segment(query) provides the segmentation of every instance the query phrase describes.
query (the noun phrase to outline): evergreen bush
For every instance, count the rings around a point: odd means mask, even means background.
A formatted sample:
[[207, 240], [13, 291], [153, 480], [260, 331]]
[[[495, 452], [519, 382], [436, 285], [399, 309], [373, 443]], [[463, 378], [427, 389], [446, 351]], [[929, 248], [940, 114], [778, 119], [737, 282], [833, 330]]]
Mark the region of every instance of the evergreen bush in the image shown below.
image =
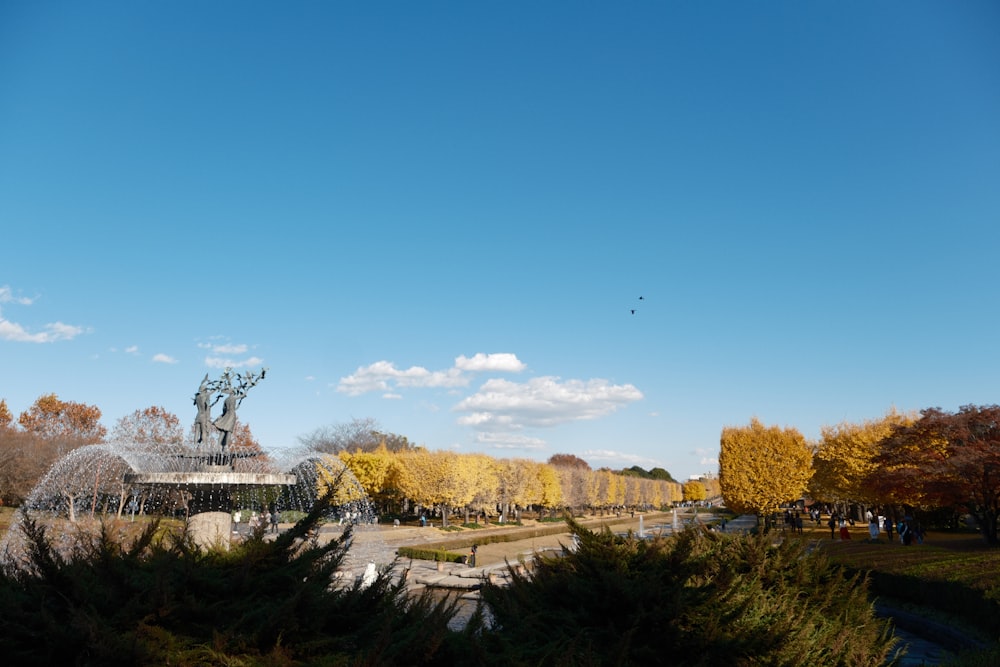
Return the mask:
[[592, 532], [571, 521], [571, 530], [578, 539], [577, 549], [564, 557], [538, 557], [532, 575], [513, 574], [509, 587], [485, 584], [480, 592], [493, 615], [494, 625], [480, 628], [483, 664], [584, 665], [880, 665], [891, 664], [894, 639], [890, 622], [876, 618], [867, 596], [867, 581], [860, 575], [848, 576], [821, 555], [808, 553], [806, 542], [788, 539], [773, 545], [767, 536], [724, 536], [693, 525], [673, 538], [638, 540], [634, 535], [616, 536], [608, 530]]
[[70, 555], [61, 555], [52, 547], [45, 528], [24, 516], [23, 526], [28, 542], [28, 564], [0, 574], [0, 654], [8, 665], [65, 665], [324, 664], [421, 665], [448, 661], [454, 603], [425, 596], [408, 597], [404, 582], [394, 582], [385, 571], [368, 588], [355, 581], [336, 586], [336, 573], [348, 549], [350, 532], [322, 547], [309, 536], [327, 508], [325, 499], [305, 518], [272, 541], [264, 541], [262, 531], [228, 551], [201, 551], [185, 536], [156, 540], [157, 524], [152, 524], [128, 547], [113, 539], [107, 526], [92, 540], [81, 542]]

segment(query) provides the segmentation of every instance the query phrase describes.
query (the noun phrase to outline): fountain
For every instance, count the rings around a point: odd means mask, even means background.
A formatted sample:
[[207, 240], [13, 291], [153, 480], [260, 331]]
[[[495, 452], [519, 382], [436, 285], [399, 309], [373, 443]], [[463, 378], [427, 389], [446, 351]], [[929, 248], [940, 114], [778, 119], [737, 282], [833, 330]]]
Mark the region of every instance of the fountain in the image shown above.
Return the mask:
[[[356, 531], [364, 532], [375, 523], [373, 510], [360, 484], [339, 460], [313, 453], [233, 449], [230, 437], [236, 425], [236, 410], [249, 390], [265, 376], [266, 370], [234, 376], [228, 368], [217, 382], [204, 378], [193, 401], [198, 409], [192, 442], [183, 443], [174, 438], [102, 443], [74, 449], [55, 463], [27, 498], [24, 509], [60, 526], [49, 534], [71, 549], [75, 530], [87, 522], [80, 519], [112, 516], [125, 520], [152, 513], [185, 517], [189, 535], [202, 548], [228, 548], [233, 535], [233, 510], [309, 512], [324, 485], [338, 485], [337, 503], [342, 513], [349, 515]], [[344, 565], [356, 569], [374, 561], [383, 566], [390, 560], [383, 541], [368, 537], [353, 544]], [[21, 535], [15, 524], [0, 543], [0, 565], [6, 566], [18, 560]], [[210, 408], [224, 397], [223, 414], [213, 421]]]
[[[232, 432], [236, 425], [236, 411], [250, 389], [266, 376], [266, 368], [259, 372], [234, 375], [228, 367], [219, 380], [210, 382], [207, 373], [194, 398], [197, 414], [195, 421], [195, 447], [189, 452], [176, 452], [170, 457], [160, 457], [158, 466], [144, 466], [124, 475], [123, 483], [139, 490], [172, 487], [183, 491], [188, 515], [188, 530], [196, 544], [203, 547], [224, 547], [229, 544], [232, 525], [232, 495], [242, 489], [274, 488], [293, 485], [297, 481], [294, 475], [238, 469], [236, 464], [243, 459], [258, 458], [259, 452], [234, 452], [229, 445]], [[211, 420], [211, 407], [224, 396], [223, 413], [217, 420]]]

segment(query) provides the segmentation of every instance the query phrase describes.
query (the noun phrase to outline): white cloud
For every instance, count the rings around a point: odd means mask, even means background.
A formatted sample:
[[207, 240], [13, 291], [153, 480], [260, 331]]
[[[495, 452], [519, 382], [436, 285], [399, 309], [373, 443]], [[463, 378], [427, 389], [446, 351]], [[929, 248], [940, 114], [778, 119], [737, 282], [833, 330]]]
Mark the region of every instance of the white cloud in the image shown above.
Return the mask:
[[476, 441], [479, 443], [488, 445], [494, 448], [503, 449], [543, 449], [546, 445], [546, 441], [541, 439], [518, 434], [494, 433], [481, 433], [477, 434]]
[[134, 345], [127, 347], [124, 351], [129, 354], [134, 354], [132, 355], [138, 354], [139, 350], [138, 346]]
[[152, 357], [152, 361], [156, 363], [175, 364], [179, 362], [174, 358], [166, 354], [158, 353]]
[[[264, 360], [257, 356], [252, 356], [240, 359], [240, 355], [245, 355], [251, 347], [246, 344], [236, 344], [228, 342], [198, 342], [197, 347], [210, 351], [203, 361], [207, 367], [223, 369], [230, 368], [234, 369], [262, 365]], [[216, 340], [223, 338], [217, 335]]]
[[468, 386], [470, 379], [468, 372], [520, 372], [527, 367], [512, 353], [497, 353], [493, 354], [477, 353], [471, 358], [461, 355], [455, 359], [455, 365], [447, 370], [432, 371], [420, 366], [412, 366], [407, 369], [398, 369], [393, 362], [384, 360], [373, 363], [366, 367], [359, 367], [354, 373], [339, 380], [337, 391], [353, 396], [376, 391], [384, 392], [401, 388], [451, 388]]
[[608, 467], [629, 467], [636, 465], [646, 468], [658, 467], [660, 463], [653, 459], [647, 457], [610, 450], [587, 450], [581, 454], [581, 457], [588, 461], [601, 461], [614, 464]]
[[221, 355], [242, 355], [248, 350], [248, 346], [245, 344], [222, 344], [220, 345], [215, 345], [211, 346], [213, 353]]
[[355, 396], [374, 391], [384, 391], [401, 387], [450, 387], [467, 385], [469, 380], [456, 369], [432, 372], [420, 366], [413, 366], [404, 370], [397, 369], [393, 363], [383, 360], [357, 369], [354, 374], [341, 378], [337, 387], [337, 391]]
[[492, 427], [485, 430], [518, 429], [526, 427], [549, 427], [572, 421], [596, 419], [612, 413], [619, 408], [642, 398], [642, 393], [631, 384], [615, 385], [603, 379], [561, 381], [558, 377], [547, 376], [532, 379], [524, 383], [517, 383], [502, 379], [491, 379], [484, 383], [476, 393], [462, 400], [454, 407], [455, 411], [469, 414], [458, 419], [461, 424]]
[[233, 369], [246, 367], [262, 365], [264, 360], [259, 357], [254, 356], [241, 360], [222, 357], [215, 357], [209, 356], [204, 359], [205, 365], [211, 368], [231, 368]]
[[31, 305], [34, 300], [27, 297], [15, 296], [12, 289], [8, 286], [0, 286], [0, 303], [15, 303], [21, 305]]
[[[33, 333], [20, 324], [5, 319], [0, 312], [0, 339], [18, 342], [41, 343], [49, 343], [64, 340], [71, 340], [86, 331], [83, 327], [57, 322], [45, 324], [42, 331]], [[0, 286], [0, 304], [11, 303], [18, 305], [33, 305], [34, 299], [15, 295], [10, 286]]]
[[19, 324], [9, 321], [0, 316], [0, 339], [17, 342], [48, 343], [64, 340], [71, 340], [85, 331], [82, 327], [67, 325], [61, 322], [46, 324], [43, 331], [31, 333]]
[[455, 359], [455, 368], [464, 371], [487, 371], [522, 372], [527, 366], [517, 358], [515, 354], [509, 353], [495, 353], [491, 354], [477, 353], [471, 359], [461, 355]]

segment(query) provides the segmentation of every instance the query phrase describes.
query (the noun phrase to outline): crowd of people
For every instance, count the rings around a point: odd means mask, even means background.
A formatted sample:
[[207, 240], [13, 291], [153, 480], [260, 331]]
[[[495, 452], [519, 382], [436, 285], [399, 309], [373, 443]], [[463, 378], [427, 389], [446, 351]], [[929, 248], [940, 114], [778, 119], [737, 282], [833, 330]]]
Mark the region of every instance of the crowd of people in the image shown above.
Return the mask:
[[[868, 524], [870, 540], [877, 540], [883, 531], [890, 542], [896, 539], [903, 545], [908, 546], [912, 544], [923, 544], [925, 535], [924, 529], [921, 523], [908, 514], [896, 521], [892, 517], [876, 515], [870, 510], [866, 510], [865, 517]], [[855, 520], [847, 514], [831, 511], [826, 525], [830, 528], [831, 539], [837, 539], [838, 535], [841, 540], [851, 540], [850, 528], [855, 525]], [[819, 509], [810, 510], [818, 525], [820, 513]]]
[[233, 511], [233, 533], [238, 535], [241, 531], [240, 526], [245, 523], [247, 529], [251, 532], [261, 529], [266, 532], [279, 533], [280, 514], [275, 508], [270, 511], [263, 511], [259, 513], [255, 511], [251, 511], [244, 522], [244, 512], [240, 510]]

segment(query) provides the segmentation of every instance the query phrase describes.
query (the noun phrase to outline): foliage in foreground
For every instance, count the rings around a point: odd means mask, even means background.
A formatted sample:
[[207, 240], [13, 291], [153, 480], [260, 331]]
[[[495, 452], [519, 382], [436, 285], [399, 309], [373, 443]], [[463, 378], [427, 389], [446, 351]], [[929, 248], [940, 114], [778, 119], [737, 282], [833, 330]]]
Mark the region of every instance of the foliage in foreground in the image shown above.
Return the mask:
[[123, 546], [106, 531], [65, 558], [53, 550], [41, 526], [25, 521], [31, 551], [28, 567], [0, 576], [0, 655], [13, 664], [419, 665], [424, 664], [538, 665], [716, 665], [884, 665], [894, 646], [890, 623], [875, 618], [863, 576], [847, 577], [820, 555], [807, 553], [805, 543], [789, 540], [775, 546], [764, 536], [726, 536], [692, 526], [675, 538], [649, 541], [588, 530], [569, 520], [580, 546], [571, 555], [538, 559], [531, 576], [515, 576], [509, 589], [484, 584], [483, 595], [496, 623], [487, 625], [478, 613], [463, 633], [447, 629], [455, 610], [450, 602], [408, 597], [404, 585], [384, 572], [371, 587], [329, 585], [349, 546], [345, 538], [320, 547], [307, 537], [325, 509], [321, 504], [308, 517], [271, 543], [257, 536], [228, 552], [199, 552], [187, 539], [157, 541], [154, 524], [129, 546]]
[[580, 539], [577, 551], [564, 557], [538, 558], [532, 576], [515, 576], [509, 588], [486, 585], [481, 592], [492, 611], [496, 624], [482, 633], [481, 664], [584, 665], [645, 665], [649, 664], [698, 665], [890, 665], [895, 641], [889, 621], [877, 619], [867, 596], [867, 582], [861, 575], [847, 576], [820, 554], [808, 554], [806, 542], [787, 540], [774, 546], [766, 536], [729, 537], [692, 526], [673, 539], [642, 540], [616, 536], [609, 531], [592, 532], [571, 521], [571, 530]]
[[348, 551], [349, 534], [322, 547], [308, 537], [327, 507], [321, 502], [308, 517], [270, 543], [259, 534], [228, 552], [198, 550], [187, 537], [157, 541], [155, 523], [128, 547], [111, 538], [108, 528], [66, 557], [54, 551], [43, 527], [25, 517], [24, 528], [30, 546], [27, 567], [5, 572], [0, 578], [0, 616], [5, 622], [0, 634], [0, 653], [9, 664], [157, 665], [230, 664], [420, 665], [449, 660], [449, 645], [457, 636], [446, 627], [455, 612], [451, 604], [426, 597], [409, 598], [402, 582], [395, 583], [385, 572], [370, 586], [330, 587], [334, 574]]

